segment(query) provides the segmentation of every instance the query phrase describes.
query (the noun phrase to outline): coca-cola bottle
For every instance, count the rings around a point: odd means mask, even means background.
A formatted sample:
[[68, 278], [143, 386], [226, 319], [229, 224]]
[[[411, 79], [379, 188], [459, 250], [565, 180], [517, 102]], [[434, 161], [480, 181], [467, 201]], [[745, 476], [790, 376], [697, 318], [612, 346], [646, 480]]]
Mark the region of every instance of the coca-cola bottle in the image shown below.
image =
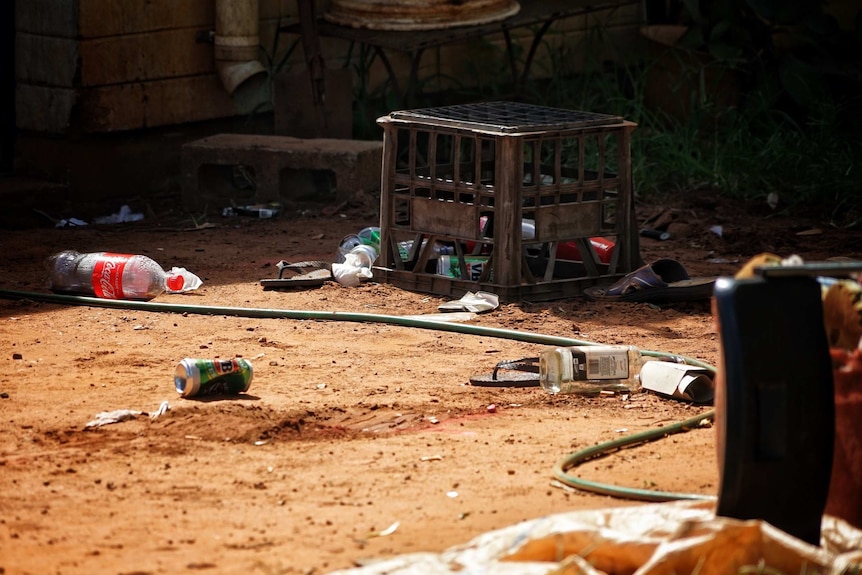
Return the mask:
[[173, 267], [168, 273], [156, 262], [147, 256], [104, 252], [82, 253], [72, 250], [66, 250], [50, 256], [47, 261], [50, 282], [49, 289], [55, 292], [94, 296], [107, 299], [149, 300], [164, 292], [171, 293], [180, 293], [197, 289], [203, 283], [196, 275], [182, 268]]

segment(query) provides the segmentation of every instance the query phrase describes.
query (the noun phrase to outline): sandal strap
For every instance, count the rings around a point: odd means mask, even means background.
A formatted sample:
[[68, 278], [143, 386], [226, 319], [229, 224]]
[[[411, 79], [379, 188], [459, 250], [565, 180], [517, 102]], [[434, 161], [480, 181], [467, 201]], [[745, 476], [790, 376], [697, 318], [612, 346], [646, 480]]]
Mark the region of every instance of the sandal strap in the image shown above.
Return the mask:
[[664, 258], [642, 267], [626, 275], [608, 288], [606, 294], [610, 296], [617, 296], [629, 294], [634, 292], [666, 287], [671, 283], [689, 279], [689, 275], [678, 261]]
[[320, 260], [312, 260], [290, 263], [282, 260], [275, 264], [279, 271], [278, 275], [278, 279], [282, 279], [285, 269], [293, 271], [298, 270], [319, 270], [323, 269], [331, 271], [331, 263]]
[[525, 357], [520, 359], [510, 360], [504, 360], [497, 363], [492, 373], [492, 379], [497, 381], [497, 374], [499, 369], [506, 369], [526, 372], [529, 373], [539, 373], [539, 357]]

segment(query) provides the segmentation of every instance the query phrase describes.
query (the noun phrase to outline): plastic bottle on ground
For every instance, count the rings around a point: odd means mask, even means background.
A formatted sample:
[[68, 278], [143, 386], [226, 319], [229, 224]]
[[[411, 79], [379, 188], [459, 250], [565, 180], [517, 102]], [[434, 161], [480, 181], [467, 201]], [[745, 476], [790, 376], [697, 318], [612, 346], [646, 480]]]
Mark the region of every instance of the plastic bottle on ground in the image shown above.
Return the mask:
[[639, 375], [643, 359], [639, 349], [635, 346], [615, 345], [589, 345], [585, 346], [557, 347], [545, 350], [540, 353], [540, 384], [543, 389], [551, 394], [566, 393], [585, 395], [597, 395], [603, 391], [610, 391], [620, 393], [633, 393], [641, 390]]
[[346, 255], [355, 247], [363, 243], [357, 234], [350, 234], [342, 238], [336, 251], [335, 263], [343, 263]]
[[94, 296], [107, 299], [149, 300], [163, 293], [180, 293], [197, 289], [203, 283], [196, 275], [182, 268], [173, 267], [168, 273], [156, 262], [147, 256], [104, 252], [80, 253], [73, 250], [66, 250], [50, 256], [47, 261], [50, 282], [49, 289], [55, 292]]
[[373, 275], [371, 268], [378, 256], [377, 250], [371, 245], [360, 244], [353, 247], [349, 252], [345, 254], [342, 262], [337, 262], [332, 265], [332, 270], [333, 278], [340, 284], [349, 287], [355, 287], [359, 285], [362, 280], [371, 279]]
[[381, 229], [376, 226], [370, 226], [362, 229], [356, 234], [363, 244], [373, 246], [379, 250]]
[[345, 255], [345, 264], [351, 265], [362, 268], [370, 268], [376, 260], [378, 256], [376, 248], [371, 245], [362, 244], [351, 249], [349, 253]]
[[344, 263], [346, 255], [354, 248], [359, 245], [366, 245], [374, 248], [378, 253], [380, 248], [380, 227], [365, 227], [356, 234], [350, 234], [342, 238], [336, 251], [336, 263]]

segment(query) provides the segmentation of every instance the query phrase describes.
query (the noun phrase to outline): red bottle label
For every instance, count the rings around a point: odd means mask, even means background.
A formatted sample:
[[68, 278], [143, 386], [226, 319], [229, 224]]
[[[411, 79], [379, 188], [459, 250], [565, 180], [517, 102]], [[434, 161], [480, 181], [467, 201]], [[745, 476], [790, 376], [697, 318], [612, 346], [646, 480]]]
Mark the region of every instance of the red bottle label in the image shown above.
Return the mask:
[[106, 253], [99, 257], [94, 266], [92, 277], [92, 283], [95, 295], [98, 297], [106, 299], [123, 299], [124, 295], [122, 287], [122, 275], [126, 264], [131, 256], [130, 254], [124, 254]]

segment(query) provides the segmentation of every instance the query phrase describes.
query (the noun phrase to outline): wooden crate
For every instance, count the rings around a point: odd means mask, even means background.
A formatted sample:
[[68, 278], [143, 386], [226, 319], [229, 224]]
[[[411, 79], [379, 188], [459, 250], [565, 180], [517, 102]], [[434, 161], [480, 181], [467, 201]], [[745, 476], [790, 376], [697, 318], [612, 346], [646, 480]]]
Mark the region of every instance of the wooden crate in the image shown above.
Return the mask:
[[[413, 290], [455, 297], [476, 290], [496, 292], [503, 301], [558, 299], [581, 294], [586, 287], [611, 283], [641, 265], [631, 183], [630, 135], [636, 124], [613, 116], [509, 102], [492, 102], [393, 112], [377, 120], [385, 132], [381, 188], [381, 251], [376, 276], [379, 280]], [[441, 245], [460, 272], [456, 277], [437, 273]], [[589, 238], [603, 238], [616, 243], [611, 257], [603, 262]], [[573, 245], [581, 255], [577, 261], [562, 260], [558, 255], [571, 253]], [[468, 262], [477, 255], [488, 260], [468, 271]]]

